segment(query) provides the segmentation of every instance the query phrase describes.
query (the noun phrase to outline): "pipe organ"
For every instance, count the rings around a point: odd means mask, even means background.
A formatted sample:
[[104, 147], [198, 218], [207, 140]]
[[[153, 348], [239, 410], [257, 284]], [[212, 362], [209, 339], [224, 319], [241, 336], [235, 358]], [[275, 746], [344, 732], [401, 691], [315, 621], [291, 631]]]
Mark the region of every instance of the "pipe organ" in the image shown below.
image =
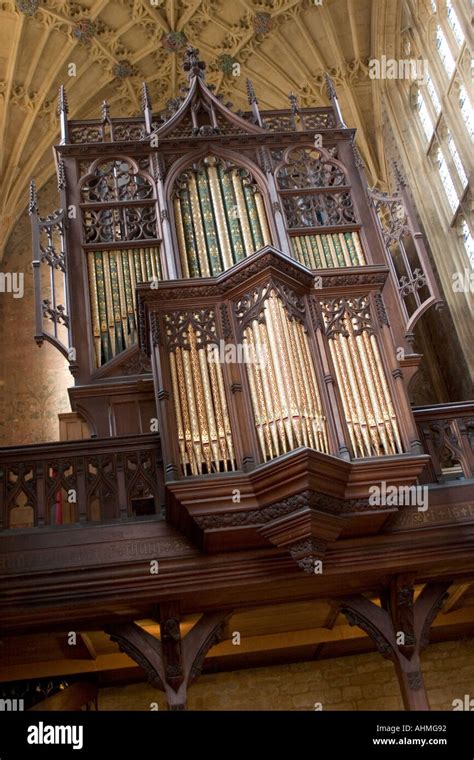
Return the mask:
[[[265, 466], [302, 448], [348, 461], [418, 454], [419, 446], [396, 347], [411, 353], [409, 341], [415, 320], [439, 298], [412, 210], [401, 190], [393, 204], [388, 195], [369, 191], [354, 132], [343, 123], [334, 88], [328, 79], [329, 105], [301, 110], [293, 98], [291, 109], [264, 113], [253, 96], [249, 113], [235, 113], [205, 83], [205, 66], [192, 47], [186, 53], [187, 84], [171, 107], [154, 114], [144, 85], [142, 118], [112, 118], [105, 103], [101, 120], [68, 121], [65, 91], [60, 93], [61, 143], [56, 147], [61, 210], [48, 217], [40, 217], [34, 183], [29, 201], [33, 227], [37, 342], [50, 341], [68, 358], [75, 378], [70, 400], [99, 436], [113, 435], [115, 429], [143, 432], [139, 408], [154, 398], [168, 481], [227, 476]], [[52, 294], [44, 270], [62, 274], [66, 286]], [[113, 417], [136, 402], [137, 416], [120, 425]], [[394, 253], [394, 239], [404, 245]]]

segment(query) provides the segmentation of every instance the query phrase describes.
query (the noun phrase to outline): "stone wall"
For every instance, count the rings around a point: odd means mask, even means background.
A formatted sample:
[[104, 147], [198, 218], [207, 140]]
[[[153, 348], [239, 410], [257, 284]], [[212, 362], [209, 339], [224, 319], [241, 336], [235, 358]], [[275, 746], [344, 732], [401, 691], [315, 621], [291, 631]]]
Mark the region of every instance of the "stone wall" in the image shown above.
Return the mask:
[[[188, 707], [192, 710], [315, 710], [315, 703], [321, 703], [323, 710], [404, 710], [393, 665], [375, 653], [327, 660], [241, 670], [202, 676], [190, 689]], [[474, 698], [474, 638], [461, 641], [430, 645], [421, 658], [430, 703], [432, 710], [451, 710], [453, 699], [463, 699], [466, 694]], [[99, 710], [150, 710], [151, 703], [158, 703], [160, 710], [167, 709], [163, 694], [147, 684], [140, 683], [121, 687], [109, 687], [101, 689], [99, 699]]]

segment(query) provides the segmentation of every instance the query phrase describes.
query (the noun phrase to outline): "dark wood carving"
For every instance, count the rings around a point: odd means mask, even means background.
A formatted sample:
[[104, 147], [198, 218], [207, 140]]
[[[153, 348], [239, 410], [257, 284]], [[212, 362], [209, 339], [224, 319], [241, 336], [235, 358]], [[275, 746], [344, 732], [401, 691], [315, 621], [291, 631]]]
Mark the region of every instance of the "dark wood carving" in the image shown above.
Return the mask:
[[179, 605], [173, 601], [160, 604], [158, 615], [160, 619], [161, 641], [134, 623], [110, 625], [106, 629], [112, 640], [118, 643], [121, 650], [125, 652], [143, 668], [151, 685], [165, 692], [170, 710], [186, 710], [187, 690], [201, 673], [207, 652], [221, 639], [223, 626], [230, 612], [219, 612], [205, 613], [183, 638], [180, 631]]
[[342, 601], [340, 609], [350, 624], [359, 626], [371, 637], [380, 653], [394, 663], [406, 710], [430, 710], [424, 683], [419, 655], [428, 642], [431, 625], [446, 599], [450, 582], [426, 584], [416, 601], [413, 601], [413, 576], [402, 575], [392, 578], [389, 586], [381, 596], [382, 608], [363, 596], [354, 596]]

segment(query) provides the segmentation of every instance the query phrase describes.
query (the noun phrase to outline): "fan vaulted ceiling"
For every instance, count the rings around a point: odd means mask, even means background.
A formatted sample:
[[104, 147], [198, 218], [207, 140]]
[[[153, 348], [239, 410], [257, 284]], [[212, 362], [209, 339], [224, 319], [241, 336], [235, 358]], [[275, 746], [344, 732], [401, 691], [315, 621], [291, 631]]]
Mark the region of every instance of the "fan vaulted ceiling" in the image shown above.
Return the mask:
[[320, 6], [316, 0], [94, 0], [71, 2], [63, 0], [4, 0], [0, 2], [0, 153], [1, 173], [0, 217], [0, 257], [14, 223], [26, 207], [29, 181], [34, 176], [40, 189], [54, 173], [51, 145], [58, 141], [56, 101], [59, 84], [65, 84], [69, 103], [69, 118], [99, 117], [101, 101], [109, 101], [111, 116], [140, 114], [140, 83], [147, 81], [155, 110], [163, 108], [185, 82], [181, 66], [184, 47], [189, 43], [197, 47], [207, 64], [207, 79], [238, 108], [246, 108], [245, 84], [247, 76], [253, 80], [261, 108], [288, 107], [287, 93], [297, 93], [303, 106], [327, 104], [322, 73], [329, 71], [334, 79], [347, 125], [358, 128], [358, 144], [373, 181], [384, 181], [385, 171], [381, 139], [381, 84], [368, 77], [368, 59], [393, 54], [400, 22], [399, 0], [324, 0]]

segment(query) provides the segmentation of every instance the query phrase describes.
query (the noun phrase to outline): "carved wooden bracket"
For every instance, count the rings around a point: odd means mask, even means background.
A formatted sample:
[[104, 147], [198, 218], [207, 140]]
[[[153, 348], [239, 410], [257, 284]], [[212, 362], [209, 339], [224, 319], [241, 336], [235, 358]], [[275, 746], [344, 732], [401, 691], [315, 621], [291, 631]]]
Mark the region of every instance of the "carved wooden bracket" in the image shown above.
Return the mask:
[[402, 575], [394, 578], [386, 591], [381, 596], [381, 608], [362, 595], [350, 597], [342, 601], [340, 609], [351, 626], [356, 625], [363, 629], [373, 641], [381, 655], [394, 663], [406, 710], [430, 710], [429, 704], [424, 684], [419, 655], [429, 642], [429, 631], [434, 620], [448, 595], [447, 591], [452, 582], [428, 583], [414, 603], [414, 575]]
[[[315, 572], [315, 563], [325, 555], [328, 545], [338, 538], [348, 519], [339, 514], [344, 506], [336, 500], [307, 491], [287, 501], [283, 504], [274, 505], [281, 510], [281, 515], [271, 520], [257, 530], [277, 547], [289, 550], [290, 554], [300, 568], [311, 575]], [[316, 510], [312, 503], [318, 497], [323, 506]], [[278, 516], [278, 508], [274, 513]], [[292, 509], [292, 502], [296, 502]]]
[[186, 706], [188, 686], [200, 675], [207, 652], [222, 638], [223, 625], [232, 612], [222, 612], [204, 613], [194, 627], [182, 639], [179, 624], [179, 605], [175, 602], [160, 604], [159, 615], [161, 639], [156, 638], [135, 623], [125, 623], [108, 626], [105, 630], [110, 636], [111, 640], [118, 643], [121, 651], [129, 655], [146, 673], [148, 682], [156, 688], [165, 692], [168, 704], [170, 710], [185, 710]]

